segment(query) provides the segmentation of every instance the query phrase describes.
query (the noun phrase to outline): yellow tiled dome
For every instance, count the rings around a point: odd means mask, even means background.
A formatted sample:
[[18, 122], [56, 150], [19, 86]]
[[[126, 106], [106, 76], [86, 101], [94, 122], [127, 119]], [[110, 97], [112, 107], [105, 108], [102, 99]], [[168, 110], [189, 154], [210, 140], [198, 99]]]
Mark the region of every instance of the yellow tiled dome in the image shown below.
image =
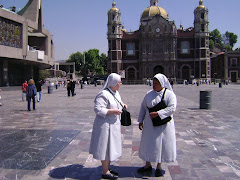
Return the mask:
[[161, 15], [163, 18], [168, 19], [168, 15], [166, 11], [166, 10], [161, 7], [157, 6], [151, 6], [147, 8], [143, 11], [142, 16], [142, 18], [147, 17], [158, 15]]
[[116, 3], [114, 1], [112, 4], [112, 8], [109, 10], [112, 11], [118, 12], [119, 10], [120, 9], [116, 8]]
[[197, 9], [205, 9], [207, 8], [203, 5], [203, 1], [201, 0], [199, 2], [199, 7], [198, 5]]

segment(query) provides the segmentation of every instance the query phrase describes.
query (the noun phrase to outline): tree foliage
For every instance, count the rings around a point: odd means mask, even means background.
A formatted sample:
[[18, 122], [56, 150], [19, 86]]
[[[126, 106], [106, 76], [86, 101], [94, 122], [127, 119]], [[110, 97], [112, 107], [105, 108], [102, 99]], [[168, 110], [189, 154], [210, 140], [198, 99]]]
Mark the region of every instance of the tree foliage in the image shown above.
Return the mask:
[[75, 62], [75, 69], [76, 71], [80, 71], [81, 70], [81, 66], [83, 63], [83, 54], [80, 52], [75, 52], [77, 53], [72, 53], [67, 61], [68, 62]]
[[217, 29], [216, 29], [210, 32], [210, 41], [211, 39], [214, 43], [215, 45], [217, 43], [222, 45], [222, 36], [219, 30]]
[[[210, 49], [211, 50], [213, 51], [215, 47], [219, 48], [223, 51], [231, 51], [235, 43], [236, 44], [237, 42], [237, 38], [239, 37], [235, 34], [231, 32], [226, 32], [224, 37], [223, 37], [222, 36], [219, 30], [217, 29], [216, 29], [210, 32], [210, 39], [209, 43]], [[225, 37], [227, 37], [229, 41], [230, 45], [225, 43], [224, 41], [223, 43], [224, 38]]]
[[211, 38], [209, 41], [209, 47], [212, 52], [214, 48], [214, 42]]
[[103, 67], [97, 67], [96, 70], [96, 75], [103, 75], [104, 73]]
[[50, 74], [48, 70], [40, 70], [39, 73], [39, 79], [42, 79], [43, 80], [49, 77]]
[[78, 52], [71, 54], [67, 62], [75, 62], [75, 70], [77, 71], [81, 71], [82, 75], [84, 75], [84, 76], [90, 72], [95, 73], [95, 71], [98, 75], [102, 75], [106, 73], [104, 72], [107, 72], [107, 61], [108, 57], [103, 52], [100, 56], [99, 54], [99, 50], [97, 49], [90, 49], [87, 51], [82, 52], [84, 53]]
[[229, 40], [229, 42], [232, 49], [233, 47], [237, 42], [238, 36], [235, 34], [231, 32], [228, 32], [228, 30], [225, 34], [227, 38], [228, 36]]

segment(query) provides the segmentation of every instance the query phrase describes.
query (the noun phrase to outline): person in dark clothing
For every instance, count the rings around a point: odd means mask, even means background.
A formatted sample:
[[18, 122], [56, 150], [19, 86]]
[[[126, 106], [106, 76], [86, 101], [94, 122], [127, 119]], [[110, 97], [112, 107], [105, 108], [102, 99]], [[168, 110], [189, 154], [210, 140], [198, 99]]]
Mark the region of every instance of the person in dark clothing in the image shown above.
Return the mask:
[[71, 92], [72, 96], [76, 95], [75, 94], [74, 92], [75, 88], [75, 80], [74, 82], [72, 78], [70, 82]]
[[70, 98], [71, 87], [71, 83], [69, 79], [67, 81], [67, 93]]
[[34, 86], [34, 81], [35, 80], [31, 79], [28, 81], [28, 85], [26, 90], [26, 94], [28, 102], [28, 111], [31, 111], [30, 104], [31, 104], [31, 100], [33, 100], [33, 110], [36, 110], [35, 105], [35, 99], [36, 93], [37, 95], [35, 84]]
[[40, 102], [41, 101], [41, 97], [42, 85], [41, 80], [40, 80], [36, 83], [37, 97], [37, 102]]

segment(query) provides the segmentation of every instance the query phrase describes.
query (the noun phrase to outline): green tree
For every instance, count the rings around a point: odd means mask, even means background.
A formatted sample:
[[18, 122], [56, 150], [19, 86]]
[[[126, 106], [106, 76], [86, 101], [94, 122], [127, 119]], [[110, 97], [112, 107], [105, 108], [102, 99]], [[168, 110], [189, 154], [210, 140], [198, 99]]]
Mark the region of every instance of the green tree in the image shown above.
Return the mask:
[[40, 70], [39, 73], [39, 79], [42, 79], [43, 80], [49, 77], [50, 74], [48, 70]]
[[98, 66], [99, 68], [100, 62], [99, 50], [97, 49], [91, 49], [86, 52], [84, 52], [85, 56], [85, 60], [86, 66], [90, 71], [91, 72], [95, 71], [95, 70]]
[[[103, 52], [100, 56], [99, 54], [99, 50], [97, 49], [90, 49], [87, 51], [85, 51], [82, 53], [79, 52], [71, 54], [67, 62], [75, 62], [75, 70], [77, 71], [81, 71], [82, 75], [86, 76], [89, 72], [97, 72], [103, 74], [106, 72], [107, 72], [107, 61], [108, 57]], [[96, 68], [102, 67], [103, 68], [103, 72], [99, 69]]]
[[66, 62], [75, 62], [75, 69], [76, 71], [80, 71], [81, 69], [82, 64], [83, 66], [83, 58], [84, 58], [82, 53], [80, 52], [75, 52], [77, 53], [72, 53], [69, 58]]
[[214, 42], [211, 38], [209, 41], [209, 47], [212, 52], [214, 48], [215, 47]]
[[225, 44], [221, 47], [223, 47], [223, 51], [226, 52], [227, 51], [231, 51], [232, 49], [233, 48], [229, 45], [225, 45]]
[[96, 70], [96, 75], [104, 75], [104, 72], [103, 67], [97, 67]]
[[222, 45], [222, 36], [219, 30], [217, 29], [216, 29], [210, 32], [210, 41], [211, 39], [214, 43], [214, 44], [218, 43], [218, 44]]
[[238, 36], [235, 34], [231, 32], [228, 32], [228, 30], [225, 34], [227, 38], [228, 36], [231, 48], [233, 48], [233, 47], [237, 42]]
[[100, 66], [103, 67], [104, 72], [106, 73], [107, 71], [107, 66], [108, 56], [107, 58], [106, 54], [102, 53], [100, 56]]

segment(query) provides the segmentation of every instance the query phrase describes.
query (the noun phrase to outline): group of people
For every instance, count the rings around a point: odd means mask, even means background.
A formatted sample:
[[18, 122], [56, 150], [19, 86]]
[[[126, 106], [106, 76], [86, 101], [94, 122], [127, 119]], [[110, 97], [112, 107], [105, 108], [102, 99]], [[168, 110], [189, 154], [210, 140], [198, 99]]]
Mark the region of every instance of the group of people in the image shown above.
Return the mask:
[[[143, 99], [139, 113], [138, 120], [139, 124], [139, 128], [142, 132], [139, 153], [139, 157], [146, 162], [144, 166], [138, 169], [137, 172], [141, 174], [148, 173], [152, 173], [152, 167], [151, 162], [157, 163], [155, 174], [156, 178], [164, 175], [161, 165], [162, 162], [174, 162], [176, 159], [176, 144], [175, 127], [173, 117], [173, 113], [175, 112], [177, 104], [177, 100], [170, 83], [166, 76], [162, 74], [156, 74], [153, 79], [153, 89], [147, 92], [147, 93]], [[108, 77], [101, 91], [97, 95], [94, 101], [94, 109], [96, 116], [94, 121], [89, 152], [96, 159], [101, 161], [102, 167], [102, 179], [118, 179], [118, 173], [110, 168], [110, 163], [120, 157], [122, 153], [121, 126], [121, 119], [122, 107], [119, 103], [123, 104], [124, 108], [128, 106], [122, 102], [121, 97], [118, 91], [121, 85], [121, 76], [115, 73], [111, 73]]]
[[40, 102], [42, 97], [42, 83], [40, 79], [36, 84], [36, 86], [34, 81], [35, 80], [31, 79], [27, 82], [26, 80], [22, 85], [22, 100], [24, 103], [25, 99], [28, 103], [28, 111], [31, 111], [31, 100], [33, 103], [33, 110], [36, 110], [36, 103], [35, 99], [37, 96], [37, 102]]

